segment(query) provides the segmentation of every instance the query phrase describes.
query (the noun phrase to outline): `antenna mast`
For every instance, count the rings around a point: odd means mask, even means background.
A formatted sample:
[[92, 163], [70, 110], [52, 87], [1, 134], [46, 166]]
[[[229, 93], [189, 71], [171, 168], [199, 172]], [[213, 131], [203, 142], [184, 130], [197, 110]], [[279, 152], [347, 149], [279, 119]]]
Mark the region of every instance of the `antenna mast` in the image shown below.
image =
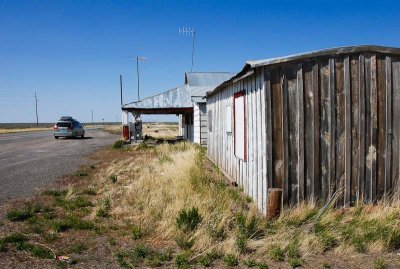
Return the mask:
[[120, 75], [120, 95], [121, 107], [123, 104], [123, 96], [122, 81], [122, 75]]
[[137, 87], [138, 101], [140, 101], [140, 94], [139, 96], [140, 88], [140, 83], [139, 66], [139, 61], [146, 62], [147, 60], [147, 58], [146, 57], [136, 56], [135, 57], [131, 57], [132, 59], [136, 59], [137, 75]]
[[195, 42], [195, 38], [196, 32], [195, 28], [179, 28], [179, 33], [185, 35], [191, 35], [192, 37], [192, 57], [191, 68], [191, 72], [193, 71], [194, 61]]

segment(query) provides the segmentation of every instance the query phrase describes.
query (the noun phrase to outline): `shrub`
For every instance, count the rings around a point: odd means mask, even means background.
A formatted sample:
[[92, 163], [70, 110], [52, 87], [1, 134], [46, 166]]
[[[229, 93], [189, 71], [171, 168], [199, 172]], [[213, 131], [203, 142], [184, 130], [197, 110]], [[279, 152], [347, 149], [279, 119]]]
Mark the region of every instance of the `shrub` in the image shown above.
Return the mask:
[[123, 146], [125, 142], [123, 141], [125, 140], [118, 140], [113, 144], [113, 148], [116, 149], [121, 149]]
[[198, 225], [202, 220], [202, 219], [198, 211], [198, 208], [194, 207], [190, 208], [192, 209], [186, 211], [185, 209], [180, 210], [179, 213], [178, 217], [176, 219], [176, 223], [178, 227], [178, 228], [182, 229], [186, 231], [188, 230], [192, 231], [196, 229]]
[[232, 254], [227, 254], [224, 258], [223, 260], [225, 264], [231, 267], [234, 267], [239, 265], [239, 262], [236, 256]]
[[88, 175], [88, 173], [84, 172], [78, 172], [77, 171], [76, 176], [81, 177], [87, 177]]

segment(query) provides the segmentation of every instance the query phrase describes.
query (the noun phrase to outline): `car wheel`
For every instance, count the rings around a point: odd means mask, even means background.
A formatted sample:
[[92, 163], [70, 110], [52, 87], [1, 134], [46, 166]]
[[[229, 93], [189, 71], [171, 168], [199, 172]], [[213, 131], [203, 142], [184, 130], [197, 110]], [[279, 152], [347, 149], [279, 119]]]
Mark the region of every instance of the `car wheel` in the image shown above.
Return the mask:
[[84, 132], [81, 136], [82, 140], [83, 139], [85, 135]]
[[56, 139], [60, 138], [58, 136], [54, 136], [55, 140]]

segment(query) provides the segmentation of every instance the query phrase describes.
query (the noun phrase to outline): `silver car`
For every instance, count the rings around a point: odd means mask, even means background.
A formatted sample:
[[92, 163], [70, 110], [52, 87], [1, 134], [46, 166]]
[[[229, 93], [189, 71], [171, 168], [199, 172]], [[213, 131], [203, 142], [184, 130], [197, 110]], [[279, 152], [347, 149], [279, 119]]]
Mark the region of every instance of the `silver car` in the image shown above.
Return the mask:
[[76, 120], [71, 117], [61, 117], [61, 119], [57, 122], [53, 128], [53, 133], [56, 140], [60, 137], [79, 137], [84, 138], [85, 134], [85, 130], [83, 126], [80, 122]]

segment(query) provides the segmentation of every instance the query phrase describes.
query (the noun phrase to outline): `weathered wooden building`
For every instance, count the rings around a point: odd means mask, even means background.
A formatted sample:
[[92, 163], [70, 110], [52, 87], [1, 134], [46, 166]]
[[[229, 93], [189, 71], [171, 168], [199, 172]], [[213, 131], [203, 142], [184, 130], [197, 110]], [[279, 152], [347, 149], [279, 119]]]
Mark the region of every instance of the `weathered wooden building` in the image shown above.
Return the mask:
[[303, 201], [326, 201], [338, 190], [338, 205], [352, 205], [358, 200], [373, 202], [398, 190], [400, 183], [399, 165], [400, 161], [400, 49], [376, 46], [353, 46], [318, 51], [279, 58], [247, 62], [240, 73], [220, 85], [207, 95], [208, 124], [208, 155], [225, 173], [230, 179], [243, 187], [245, 192], [252, 197], [265, 214], [269, 188], [279, 188], [283, 190], [283, 204], [294, 205]]
[[134, 102], [124, 105], [120, 108], [127, 115], [123, 118], [128, 119], [128, 113], [132, 113], [135, 118], [139, 117], [143, 114], [174, 114], [179, 115], [179, 134], [185, 139], [198, 144], [206, 145], [207, 141], [207, 131], [206, 100], [204, 99], [206, 92], [211, 90], [221, 83], [232, 77], [235, 73], [221, 72], [191, 72], [185, 74], [185, 79], [183, 85], [156, 95]]

